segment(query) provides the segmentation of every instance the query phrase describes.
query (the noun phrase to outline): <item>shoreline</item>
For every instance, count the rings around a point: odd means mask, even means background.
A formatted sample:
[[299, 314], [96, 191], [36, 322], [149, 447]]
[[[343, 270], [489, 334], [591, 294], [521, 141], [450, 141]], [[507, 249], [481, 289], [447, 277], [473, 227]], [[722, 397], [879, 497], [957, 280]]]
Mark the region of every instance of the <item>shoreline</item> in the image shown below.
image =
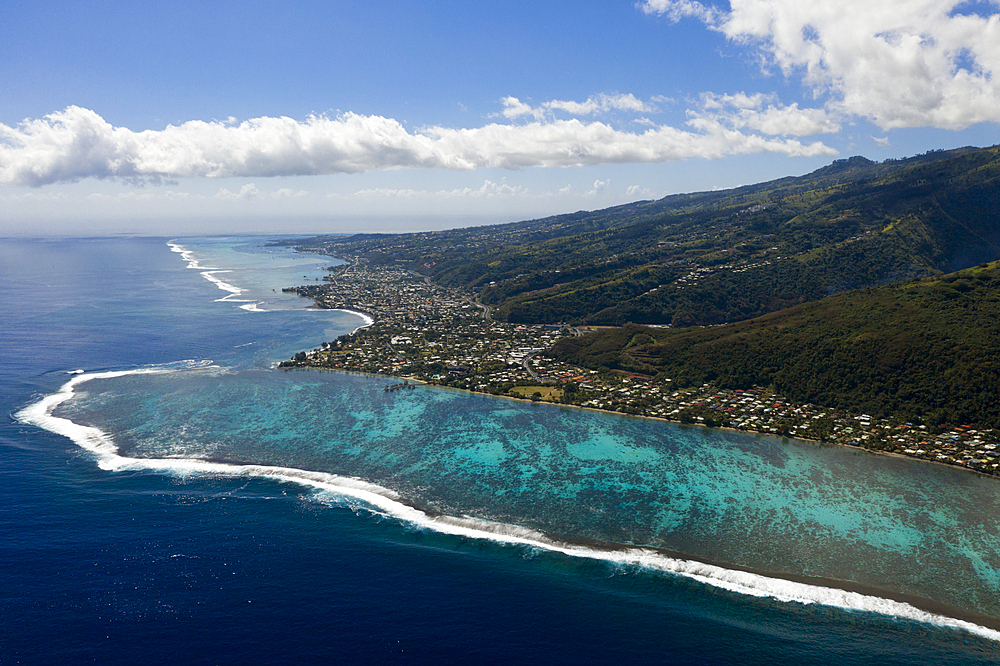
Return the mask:
[[721, 430], [741, 434], [750, 434], [803, 442], [820, 446], [841, 447], [869, 454], [935, 465], [972, 474], [984, 478], [999, 480], [997, 476], [961, 465], [947, 463], [894, 452], [867, 448], [855, 445], [835, 442], [825, 442], [818, 440], [749, 429], [743, 430], [726, 426], [709, 426], [702, 423], [687, 423], [658, 416], [642, 415], [602, 409], [595, 407], [546, 401], [534, 401], [527, 397], [520, 397], [504, 394], [496, 394], [440, 384], [410, 376], [398, 376], [336, 368], [305, 365], [307, 366], [274, 368], [284, 370], [314, 370], [336, 372], [388, 379], [401, 379], [439, 388], [460, 391], [471, 395], [484, 396], [550, 406], [570, 408], [623, 417], [653, 420], [676, 425], [680, 427], [699, 427], [711, 430]]
[[305, 308], [308, 310], [316, 310], [330, 312], [343, 312], [358, 316], [362, 319], [364, 323], [351, 331], [348, 335], [354, 335], [358, 331], [372, 326], [375, 322], [374, 316], [367, 313], [355, 310], [351, 310], [342, 308], [325, 308], [318, 305], [314, 300], [314, 304]]
[[375, 323], [375, 319], [370, 315], [366, 313], [357, 311], [340, 308], [337, 308], [332, 311], [339, 311], [355, 315], [361, 317], [364, 323], [353, 330], [349, 335], [354, 335], [358, 331], [370, 327]]
[[[709, 426], [697, 421], [690, 423], [661, 416], [636, 414], [603, 408], [541, 400], [540, 402], [567, 407], [592, 410], [598, 412], [650, 419], [671, 423], [721, 429], [739, 433], [751, 433], [798, 440], [824, 446], [840, 446], [877, 455], [883, 455], [908, 460], [916, 460], [954, 469], [959, 469], [984, 477], [1000, 478], [1000, 473], [991, 473], [955, 462], [947, 462], [883, 449], [869, 448], [856, 444], [834, 441], [825, 441], [774, 432], [767, 430], [744, 429], [720, 425]], [[313, 302], [308, 309], [333, 310], [350, 313], [362, 317], [365, 323], [351, 331], [350, 337], [363, 329], [373, 326], [377, 321], [374, 315], [363, 311], [324, 307], [314, 296], [299, 294]], [[463, 387], [449, 386], [437, 383], [432, 380], [422, 380], [426, 384], [465, 391], [471, 394], [536, 402], [526, 396], [522, 397], [506, 394], [491, 393]], [[344, 368], [324, 368], [320, 366], [306, 365], [298, 367], [337, 370], [390, 378], [403, 376], [351, 370]], [[284, 370], [295, 369], [295, 366], [285, 366]]]
[[76, 423], [53, 413], [60, 403], [73, 398], [77, 386], [91, 380], [133, 374], [180, 371], [186, 367], [152, 369], [146, 368], [75, 375], [55, 392], [19, 410], [14, 418], [63, 436], [98, 458], [99, 468], [109, 471], [143, 468], [156, 472], [184, 474], [195, 473], [220, 474], [233, 477], [264, 478], [353, 497], [386, 512], [397, 519], [447, 535], [488, 540], [499, 544], [538, 548], [546, 552], [603, 561], [610, 565], [639, 567], [650, 572], [672, 574], [742, 596], [774, 599], [782, 603], [819, 604], [847, 612], [860, 611], [969, 633], [994, 642], [1000, 642], [1000, 619], [927, 598], [849, 581], [756, 569], [727, 562], [717, 562], [654, 545], [633, 545], [572, 536], [562, 537], [539, 529], [467, 516], [456, 516], [429, 509], [390, 488], [361, 479], [325, 472], [224, 459], [135, 458], [121, 455], [109, 434], [91, 426]]

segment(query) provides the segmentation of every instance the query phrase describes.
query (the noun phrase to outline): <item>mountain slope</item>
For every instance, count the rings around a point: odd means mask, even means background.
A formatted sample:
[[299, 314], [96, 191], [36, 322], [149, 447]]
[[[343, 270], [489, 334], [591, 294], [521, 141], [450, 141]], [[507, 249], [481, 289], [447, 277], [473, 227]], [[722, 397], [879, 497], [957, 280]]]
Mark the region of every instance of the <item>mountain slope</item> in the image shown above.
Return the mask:
[[838, 161], [811, 174], [723, 191], [678, 195], [659, 200], [506, 225], [418, 234], [321, 237], [297, 246], [338, 256], [360, 256], [371, 262], [403, 264], [444, 284], [475, 290], [498, 318], [518, 322], [560, 322], [615, 325], [631, 322], [680, 326], [713, 324], [746, 319], [849, 289], [880, 285], [961, 268], [1000, 257], [1000, 148], [939, 151], [907, 159], [877, 163], [858, 157]]
[[922, 423], [971, 423], [990, 428], [1000, 427], [1000, 261], [946, 275], [907, 281], [896, 285], [852, 291], [743, 322], [707, 328], [653, 329], [631, 325], [559, 342], [553, 353], [566, 362], [646, 373], [661, 373], [683, 386], [711, 381], [726, 389], [768, 385], [794, 400], [883, 417], [893, 416]]

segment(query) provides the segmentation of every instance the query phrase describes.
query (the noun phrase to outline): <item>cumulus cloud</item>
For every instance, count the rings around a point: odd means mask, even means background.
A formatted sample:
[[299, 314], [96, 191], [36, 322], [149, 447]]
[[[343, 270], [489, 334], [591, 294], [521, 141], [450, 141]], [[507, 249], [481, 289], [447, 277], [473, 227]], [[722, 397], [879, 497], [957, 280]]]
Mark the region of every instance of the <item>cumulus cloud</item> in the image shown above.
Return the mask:
[[288, 188], [280, 188], [280, 189], [269, 194], [270, 198], [275, 199], [280, 199], [299, 198], [307, 196], [308, 192], [304, 190], [295, 190]]
[[797, 102], [787, 106], [774, 102], [773, 96], [760, 94], [748, 95], [742, 92], [734, 95], [719, 95], [704, 93], [701, 97], [701, 110], [689, 111], [690, 120], [687, 124], [707, 132], [716, 124], [738, 129], [748, 129], [770, 135], [806, 136], [840, 131], [840, 125], [829, 112], [823, 109], [813, 108], [799, 109]]
[[514, 97], [509, 96], [500, 100], [504, 107], [502, 115], [508, 119], [512, 119], [528, 115], [540, 120], [544, 115], [544, 110], [534, 108]]
[[254, 198], [260, 194], [259, 190], [254, 183], [250, 183], [242, 186], [239, 192], [235, 193], [223, 187], [215, 196], [218, 198], [226, 200], [245, 200]]
[[625, 111], [647, 113], [655, 110], [653, 107], [641, 101], [632, 94], [602, 94], [591, 96], [584, 102], [568, 100], [551, 100], [543, 103], [537, 107], [533, 107], [515, 97], [510, 96], [503, 98], [500, 102], [505, 106], [501, 114], [509, 119], [527, 116], [540, 120], [553, 116], [553, 112], [558, 111], [567, 113], [574, 116], [591, 115], [616, 111]]
[[[605, 122], [574, 119], [533, 120], [517, 124], [492, 123], [476, 128], [429, 127], [410, 133], [395, 119], [346, 113], [336, 117], [312, 116], [301, 122], [287, 117], [266, 117], [240, 122], [231, 119], [223, 122], [192, 121], [160, 130], [135, 131], [110, 125], [94, 111], [74, 106], [42, 118], [27, 120], [15, 127], [0, 124], [0, 184], [40, 185], [75, 181], [88, 177], [132, 180], [191, 177], [259, 177], [345, 173], [411, 168], [463, 169], [488, 168], [565, 167], [631, 162], [652, 163], [697, 157], [716, 158], [731, 154], [773, 152], [793, 156], [832, 155], [836, 152], [819, 142], [805, 144], [793, 139], [776, 139], [715, 124], [693, 132], [666, 126], [654, 126], [641, 133], [620, 130]], [[248, 198], [252, 193], [221, 191], [221, 198]]]
[[611, 179], [602, 181], [598, 179], [594, 183], [591, 189], [586, 192], [584, 196], [594, 196], [606, 188]]
[[652, 111], [651, 107], [631, 94], [620, 94], [612, 95], [603, 94], [596, 96], [591, 96], [584, 102], [553, 100], [542, 105], [547, 109], [564, 111], [574, 115], [589, 115], [617, 110], [645, 113]]
[[[758, 47], [768, 66], [775, 66], [787, 77], [800, 78], [817, 96], [830, 95], [828, 106], [832, 111], [868, 118], [884, 129], [921, 126], [960, 129], [982, 122], [1000, 122], [1000, 17], [997, 0], [986, 3], [968, 3], [963, 0], [819, 0], [731, 0], [728, 13], [693, 0], [645, 0], [638, 5], [645, 13], [662, 15], [674, 21], [692, 16], [735, 42]], [[991, 13], [975, 13], [973, 7], [988, 7]]]
[[626, 190], [626, 196], [633, 197], [652, 198], [655, 196], [653, 191], [651, 189], [637, 185], [631, 185]]

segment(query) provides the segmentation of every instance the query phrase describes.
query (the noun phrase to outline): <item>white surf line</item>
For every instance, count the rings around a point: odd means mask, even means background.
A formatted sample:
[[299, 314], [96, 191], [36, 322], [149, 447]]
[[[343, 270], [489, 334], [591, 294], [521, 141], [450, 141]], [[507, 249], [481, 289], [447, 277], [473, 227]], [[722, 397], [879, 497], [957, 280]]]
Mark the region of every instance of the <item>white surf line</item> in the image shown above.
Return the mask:
[[181, 245], [173, 242], [167, 242], [168, 247], [174, 252], [181, 254], [182, 259], [188, 262], [188, 268], [195, 269], [203, 269], [208, 267], [203, 267], [199, 264], [198, 260], [194, 258], [193, 252]]
[[216, 300], [216, 302], [226, 301], [247, 302], [244, 300], [240, 300], [233, 298], [242, 295], [244, 289], [235, 286], [220, 279], [214, 276], [218, 273], [226, 273], [233, 272], [229, 269], [214, 269], [209, 271], [202, 271], [201, 274], [204, 278], [216, 285], [220, 289], [224, 291], [230, 292], [230, 295]]
[[243, 309], [254, 312], [263, 312], [267, 310], [253, 307], [261, 302], [236, 298], [243, 294], [243, 289], [215, 277], [216, 273], [232, 272], [231, 269], [224, 269], [201, 266], [191, 251], [179, 244], [170, 241], [166, 243], [171, 251], [181, 254], [182, 259], [188, 262], [187, 268], [200, 270], [203, 277], [217, 286], [221, 290], [229, 292], [227, 296], [217, 299], [216, 302], [233, 302], [250, 303], [250, 306], [239, 306]]
[[833, 588], [775, 578], [667, 556], [649, 549], [602, 550], [557, 542], [536, 530], [464, 516], [431, 516], [402, 502], [398, 494], [388, 489], [357, 479], [326, 473], [277, 466], [216, 463], [193, 459], [144, 459], [121, 456], [111, 437], [95, 427], [80, 425], [51, 414], [55, 407], [73, 396], [75, 387], [92, 379], [109, 378], [131, 374], [173, 372], [184, 368], [149, 368], [76, 375], [56, 392], [19, 411], [15, 416], [20, 421], [66, 436], [79, 446], [97, 456], [99, 468], [110, 471], [143, 469], [183, 475], [202, 474], [266, 478], [293, 483], [357, 500], [401, 521], [448, 535], [490, 540], [498, 543], [523, 546], [578, 557], [636, 566], [686, 577], [714, 587], [749, 596], [775, 599], [786, 603], [815, 604], [906, 619], [945, 628], [958, 629], [1000, 643], [1000, 632], [971, 622], [924, 611], [904, 602]]

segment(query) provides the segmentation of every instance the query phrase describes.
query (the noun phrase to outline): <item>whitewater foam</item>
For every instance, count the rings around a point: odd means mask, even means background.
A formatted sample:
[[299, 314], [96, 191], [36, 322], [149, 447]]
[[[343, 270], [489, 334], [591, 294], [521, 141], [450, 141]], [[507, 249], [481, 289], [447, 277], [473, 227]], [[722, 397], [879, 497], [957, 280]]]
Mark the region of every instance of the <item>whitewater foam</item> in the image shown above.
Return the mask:
[[361, 480], [329, 473], [276, 466], [221, 463], [187, 458], [167, 459], [130, 458], [120, 455], [112, 437], [98, 428], [78, 424], [52, 414], [59, 404], [73, 397], [76, 387], [91, 380], [118, 377], [133, 374], [174, 372], [190, 368], [212, 366], [210, 361], [186, 361], [147, 368], [76, 375], [54, 393], [19, 411], [15, 416], [20, 422], [34, 425], [69, 438], [80, 447], [94, 454], [101, 469], [112, 471], [143, 469], [184, 476], [202, 474], [264, 478], [294, 483], [320, 491], [321, 498], [362, 502], [367, 510], [426, 529], [454, 536], [490, 540], [503, 544], [521, 546], [583, 558], [599, 560], [682, 576], [710, 586], [749, 596], [772, 598], [786, 603], [819, 604], [854, 611], [862, 611], [925, 623], [944, 628], [959, 629], [987, 639], [1000, 642], [1000, 632], [971, 622], [925, 611], [907, 603], [865, 594], [729, 569], [715, 565], [672, 557], [650, 549], [632, 548], [609, 550], [559, 542], [536, 530], [466, 516], [430, 515], [407, 504], [392, 490]]
[[[244, 290], [220, 279], [215, 276], [218, 273], [228, 273], [233, 271], [227, 269], [216, 269], [208, 271], [202, 271], [201, 274], [206, 279], [214, 284], [221, 290], [229, 292], [234, 295], [241, 295]], [[222, 299], [217, 300], [225, 300], [230, 297], [225, 297]]]
[[[179, 254], [187, 262], [187, 268], [200, 270], [203, 277], [214, 284], [220, 289], [229, 293], [225, 296], [216, 300], [216, 302], [224, 302], [243, 303], [239, 308], [249, 312], [268, 312], [269, 310], [260, 306], [267, 301], [240, 298], [246, 290], [237, 286], [218, 278], [216, 274], [232, 272], [232, 269], [202, 266], [195, 257], [193, 252], [184, 246], [169, 240], [167, 244], [171, 251]], [[368, 323], [358, 329], [366, 327], [373, 323], [367, 316], [360, 313], [354, 313], [365, 318]]]
[[203, 270], [207, 268], [200, 265], [198, 261], [194, 256], [193, 252], [189, 250], [185, 247], [179, 244], [171, 242], [167, 242], [168, 247], [174, 252], [181, 254], [182, 259], [189, 263], [188, 264], [187, 268], [194, 269]]
[[168, 247], [174, 252], [181, 254], [182, 259], [188, 262], [187, 268], [200, 270], [203, 277], [214, 284], [220, 289], [229, 293], [229, 295], [215, 300], [220, 301], [250, 302], [245, 299], [241, 299], [235, 298], [243, 294], [243, 289], [220, 279], [216, 277], [216, 273], [224, 273], [233, 272], [229, 269], [226, 269], [202, 266], [194, 256], [193, 252], [185, 247], [179, 244], [171, 242], [167, 242]]
[[369, 327], [375, 323], [373, 318], [365, 313], [344, 309], [335, 309], [332, 311], [337, 311], [344, 312], [355, 315], [363, 319], [363, 324], [353, 329], [351, 333], [352, 335], [358, 331]]

